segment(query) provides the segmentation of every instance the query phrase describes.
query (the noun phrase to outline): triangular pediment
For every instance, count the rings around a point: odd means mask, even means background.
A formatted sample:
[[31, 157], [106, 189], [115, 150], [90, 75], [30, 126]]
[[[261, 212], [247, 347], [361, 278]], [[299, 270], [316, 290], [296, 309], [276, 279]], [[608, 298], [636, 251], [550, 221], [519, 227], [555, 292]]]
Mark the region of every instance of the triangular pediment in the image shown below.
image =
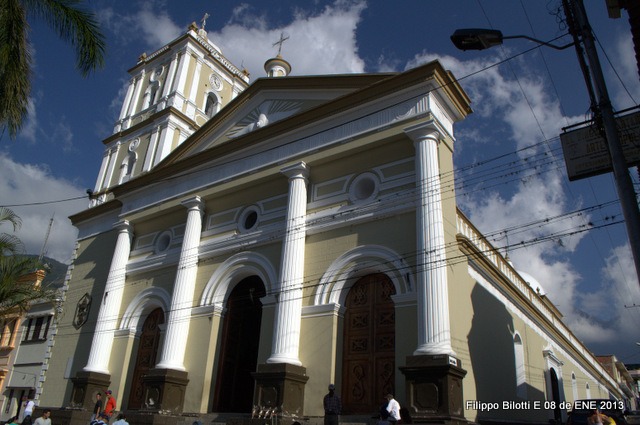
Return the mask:
[[233, 143], [245, 136], [301, 114], [388, 77], [390, 75], [379, 74], [375, 75], [340, 75], [301, 77], [267, 78], [259, 79], [251, 86], [215, 115], [163, 161], [164, 165], [190, 157], [217, 146]]

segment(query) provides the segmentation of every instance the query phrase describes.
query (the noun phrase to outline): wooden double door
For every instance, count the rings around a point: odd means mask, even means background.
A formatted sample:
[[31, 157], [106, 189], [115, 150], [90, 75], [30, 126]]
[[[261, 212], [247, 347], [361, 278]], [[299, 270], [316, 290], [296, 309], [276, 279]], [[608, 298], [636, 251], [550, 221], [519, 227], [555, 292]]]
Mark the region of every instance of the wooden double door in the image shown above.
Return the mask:
[[395, 376], [395, 310], [391, 296], [395, 294], [395, 289], [390, 279], [384, 274], [372, 274], [361, 278], [354, 284], [347, 295], [344, 328], [343, 371], [342, 397], [343, 405], [343, 414], [376, 414], [385, 402], [384, 395], [393, 392]]

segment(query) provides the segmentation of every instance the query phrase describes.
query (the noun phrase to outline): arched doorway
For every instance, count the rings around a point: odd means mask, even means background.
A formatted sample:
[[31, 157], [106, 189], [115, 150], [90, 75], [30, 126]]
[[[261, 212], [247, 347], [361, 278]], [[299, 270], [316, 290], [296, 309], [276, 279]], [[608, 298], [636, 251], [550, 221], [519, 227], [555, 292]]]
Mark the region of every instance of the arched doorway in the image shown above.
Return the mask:
[[383, 274], [372, 274], [360, 278], [350, 289], [345, 303], [346, 309], [344, 324], [343, 373], [342, 393], [344, 414], [369, 414], [376, 413], [384, 401], [384, 394], [393, 393], [395, 373], [395, 311], [391, 296], [395, 294], [395, 288], [389, 277]]
[[562, 424], [562, 412], [560, 408], [561, 396], [560, 392], [560, 388], [558, 376], [555, 369], [551, 368], [550, 371], [551, 389], [552, 395], [552, 399], [555, 403], [554, 414], [555, 424]]
[[139, 409], [143, 407], [144, 400], [143, 377], [149, 370], [155, 366], [160, 336], [160, 327], [164, 322], [164, 311], [160, 308], [155, 308], [147, 317], [144, 322], [141, 333], [131, 385], [128, 408], [131, 409]]
[[244, 279], [235, 286], [230, 295], [227, 304], [222, 331], [220, 358], [216, 383], [214, 409], [219, 412], [250, 412], [252, 407], [254, 387], [254, 380], [251, 373], [256, 371], [258, 350], [259, 346], [262, 309], [260, 298], [265, 296], [264, 286], [260, 278], [255, 275]]

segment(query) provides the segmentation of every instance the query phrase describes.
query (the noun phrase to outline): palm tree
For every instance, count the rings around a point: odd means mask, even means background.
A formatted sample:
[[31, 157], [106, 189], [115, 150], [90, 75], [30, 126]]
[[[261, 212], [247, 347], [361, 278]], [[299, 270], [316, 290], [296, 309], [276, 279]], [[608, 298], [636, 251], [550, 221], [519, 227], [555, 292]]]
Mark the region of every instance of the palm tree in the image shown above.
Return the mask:
[[[20, 255], [23, 251], [23, 243], [14, 235], [2, 232], [0, 236], [0, 318], [4, 318], [8, 313], [22, 313], [28, 310], [32, 302], [38, 300], [47, 300], [54, 301], [56, 297], [56, 291], [36, 286], [26, 278], [41, 266], [37, 259]], [[11, 210], [0, 206], [0, 226], [4, 224], [10, 224], [15, 232], [21, 225], [21, 219]]]
[[93, 14], [81, 8], [82, 0], [0, 0], [0, 128], [8, 128], [10, 137], [15, 138], [21, 127], [27, 113], [28, 99], [30, 94], [32, 61], [28, 36], [29, 27], [27, 16], [35, 16], [44, 20], [54, 29], [63, 40], [68, 41], [76, 50], [76, 66], [84, 77], [104, 63], [105, 41]]

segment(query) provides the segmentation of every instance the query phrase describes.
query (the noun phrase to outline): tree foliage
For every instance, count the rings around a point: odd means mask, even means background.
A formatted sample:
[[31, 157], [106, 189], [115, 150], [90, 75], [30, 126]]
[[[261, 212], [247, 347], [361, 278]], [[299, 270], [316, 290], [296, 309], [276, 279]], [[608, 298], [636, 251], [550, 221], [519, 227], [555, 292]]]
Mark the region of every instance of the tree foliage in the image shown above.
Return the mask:
[[[20, 314], [28, 310], [33, 302], [40, 301], [55, 301], [57, 294], [54, 290], [34, 285], [34, 279], [29, 279], [29, 275], [42, 267], [37, 259], [23, 255], [23, 244], [17, 236], [3, 232], [0, 235], [0, 319], [10, 314]], [[21, 218], [8, 208], [0, 207], [0, 227], [7, 224], [12, 226], [14, 232], [21, 227]]]
[[0, 127], [8, 129], [11, 138], [15, 138], [20, 129], [27, 114], [31, 84], [32, 64], [31, 49], [28, 36], [29, 28], [28, 19], [32, 16], [43, 20], [57, 33], [59, 37], [73, 46], [76, 54], [76, 66], [84, 77], [104, 64], [105, 44], [104, 37], [93, 14], [82, 8], [83, 0], [0, 0]]

